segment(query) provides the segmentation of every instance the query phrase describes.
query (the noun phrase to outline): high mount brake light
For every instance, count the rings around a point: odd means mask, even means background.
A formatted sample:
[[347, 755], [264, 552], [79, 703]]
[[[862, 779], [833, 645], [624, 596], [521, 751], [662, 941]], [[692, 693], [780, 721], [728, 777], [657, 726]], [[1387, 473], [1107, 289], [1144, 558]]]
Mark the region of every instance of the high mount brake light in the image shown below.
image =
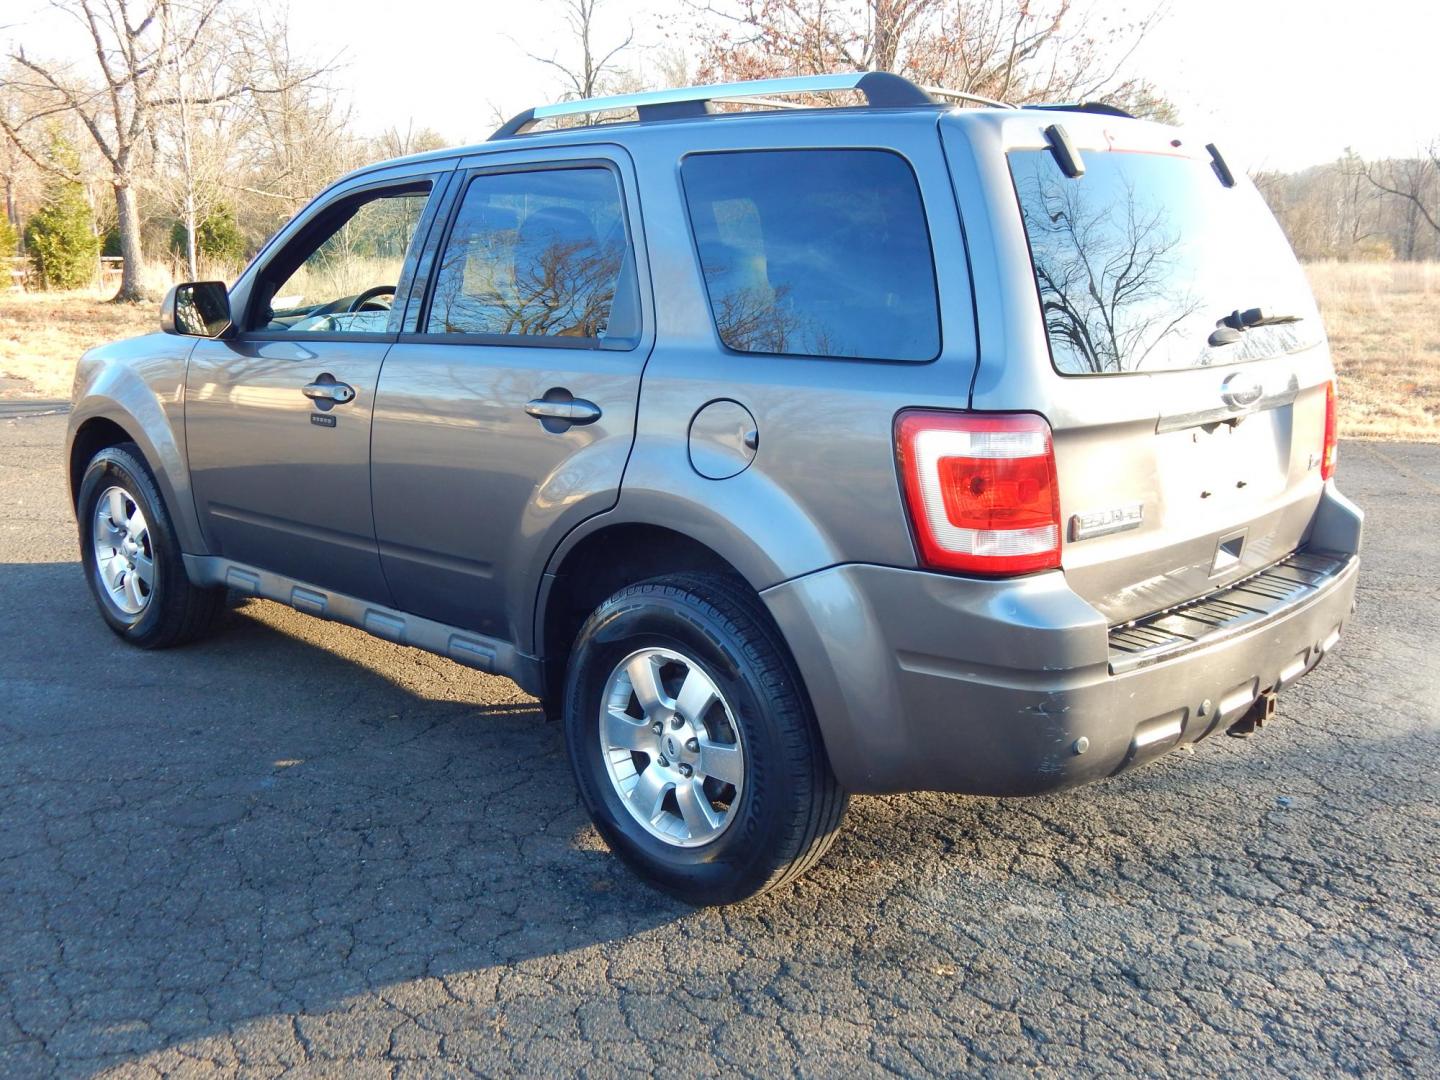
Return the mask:
[[1000, 576], [1057, 568], [1060, 564], [1060, 526], [1058, 488], [1050, 427], [1043, 418], [1032, 414], [990, 415], [907, 409], [896, 418], [896, 447], [908, 510], [923, 563], [931, 568]]
[[1321, 479], [1328, 481], [1334, 474], [1338, 452], [1337, 399], [1336, 381], [1332, 379], [1326, 387], [1324, 438], [1321, 461]]

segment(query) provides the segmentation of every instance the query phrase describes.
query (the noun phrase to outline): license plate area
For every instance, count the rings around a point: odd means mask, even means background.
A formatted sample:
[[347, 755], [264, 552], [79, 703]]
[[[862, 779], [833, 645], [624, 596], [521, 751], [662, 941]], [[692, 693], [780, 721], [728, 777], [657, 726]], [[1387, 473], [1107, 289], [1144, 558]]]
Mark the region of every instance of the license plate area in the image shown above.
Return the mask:
[[1290, 474], [1290, 436], [1289, 407], [1250, 414], [1237, 422], [1215, 423], [1156, 436], [1162, 451], [1159, 455], [1160, 476], [1166, 478], [1167, 502], [1173, 509], [1192, 509], [1209, 517], [1229, 507], [1260, 504], [1283, 494]]

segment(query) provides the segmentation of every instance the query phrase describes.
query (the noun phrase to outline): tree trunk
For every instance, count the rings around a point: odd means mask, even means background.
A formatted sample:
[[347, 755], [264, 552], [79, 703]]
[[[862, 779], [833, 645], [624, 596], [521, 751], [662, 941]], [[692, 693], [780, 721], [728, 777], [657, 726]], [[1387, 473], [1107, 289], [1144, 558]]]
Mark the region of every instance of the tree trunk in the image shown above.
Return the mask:
[[189, 280], [193, 281], [198, 278], [197, 253], [197, 231], [198, 225], [194, 199], [192, 194], [187, 193], [184, 211], [184, 223], [186, 243], [186, 254], [187, 275]]
[[149, 299], [143, 285], [143, 255], [141, 243], [141, 227], [137, 195], [131, 183], [116, 181], [114, 187], [121, 252], [124, 261], [120, 287], [112, 302], [140, 303]]
[[881, 0], [872, 0], [871, 7], [872, 29], [872, 54], [870, 58], [870, 70], [895, 72], [899, 43], [896, 22], [896, 14], [891, 3]]

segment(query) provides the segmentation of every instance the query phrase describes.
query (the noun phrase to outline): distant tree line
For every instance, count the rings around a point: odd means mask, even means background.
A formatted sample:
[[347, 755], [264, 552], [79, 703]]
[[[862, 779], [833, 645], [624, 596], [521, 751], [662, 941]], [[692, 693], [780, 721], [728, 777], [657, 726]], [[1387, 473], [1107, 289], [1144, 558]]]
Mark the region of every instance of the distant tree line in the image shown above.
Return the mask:
[[[333, 64], [295, 51], [283, 10], [251, 0], [54, 0], [53, 9], [74, 19], [90, 45], [86, 57], [67, 64], [38, 52], [44, 42], [17, 47], [0, 65], [0, 256], [22, 246], [35, 264], [34, 279], [48, 287], [88, 284], [94, 273], [96, 247], [125, 258], [117, 301], [153, 297], [146, 270], [158, 263], [163, 274], [196, 277], [207, 264], [227, 274], [331, 179], [370, 159], [442, 145], [440, 137], [430, 130], [355, 135], [346, 99], [329, 82]], [[72, 268], [58, 276], [51, 271], [60, 251], [73, 251]], [[81, 240], [87, 230], [97, 243]]]
[[1294, 172], [1262, 171], [1252, 177], [1277, 217], [1301, 259], [1440, 260], [1440, 137], [1432, 145], [1410, 157], [1368, 160], [1349, 150], [1334, 162]]
[[[359, 135], [346, 95], [334, 86], [334, 61], [296, 48], [283, 11], [259, 0], [53, 0], [52, 8], [73, 18], [88, 42], [84, 54], [68, 64], [43, 54], [43, 40], [25, 44], [0, 60], [0, 256], [23, 246], [43, 283], [72, 282], [99, 249], [125, 257], [125, 273], [116, 300], [154, 296], [145, 271], [158, 262], [164, 277], [230, 272], [331, 179], [367, 161], [441, 147], [446, 141], [430, 128]], [[685, 83], [857, 69], [893, 71], [920, 82], [1022, 103], [1039, 100], [1102, 100], [1160, 119], [1174, 119], [1174, 110], [1158, 87], [1129, 71], [1129, 55], [1164, 13], [1162, 0], [1141, 0], [1121, 16], [1067, 0], [675, 0], [661, 19], [663, 46], [641, 49], [632, 28], [606, 31], [600, 12], [610, 0], [543, 0], [553, 25], [552, 52], [530, 55], [556, 74], [556, 96], [583, 97]], [[1370, 163], [1349, 154], [1336, 163], [1292, 174], [1263, 173], [1255, 177], [1303, 257], [1435, 258], [1440, 237], [1437, 151], [1414, 158]]]

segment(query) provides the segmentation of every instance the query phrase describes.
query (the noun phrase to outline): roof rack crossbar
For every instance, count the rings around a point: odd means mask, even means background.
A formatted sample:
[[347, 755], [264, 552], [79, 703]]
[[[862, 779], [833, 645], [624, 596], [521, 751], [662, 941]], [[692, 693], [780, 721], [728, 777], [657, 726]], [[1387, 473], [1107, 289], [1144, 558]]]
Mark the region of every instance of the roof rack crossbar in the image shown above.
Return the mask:
[[784, 109], [791, 110], [806, 108], [803, 104], [774, 97], [752, 96], [747, 95], [723, 99], [731, 104], [739, 104], [756, 106], [762, 108]]
[[523, 133], [542, 120], [635, 109], [641, 121], [705, 114], [711, 101], [726, 100], [772, 107], [786, 107], [787, 102], [772, 100], [778, 95], [851, 91], [863, 93], [870, 107], [900, 107], [936, 104], [935, 95], [1006, 108], [1005, 103], [963, 92], [923, 88], [902, 77], [886, 72], [857, 72], [765, 79], [705, 86], [677, 88], [540, 105], [516, 115], [491, 136], [492, 140]]
[[937, 97], [974, 103], [991, 107], [1013, 109], [1018, 107], [1010, 103], [966, 91], [955, 90], [936, 86], [924, 86], [923, 89], [933, 97]]

